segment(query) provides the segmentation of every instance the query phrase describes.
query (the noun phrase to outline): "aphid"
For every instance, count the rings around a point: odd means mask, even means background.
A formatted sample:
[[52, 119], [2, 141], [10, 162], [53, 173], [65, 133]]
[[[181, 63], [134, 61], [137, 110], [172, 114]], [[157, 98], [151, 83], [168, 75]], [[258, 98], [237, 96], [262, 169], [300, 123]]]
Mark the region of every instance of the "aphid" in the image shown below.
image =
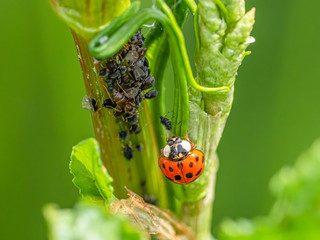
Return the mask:
[[144, 194], [146, 195], [144, 195], [144, 200], [145, 202], [153, 205], [158, 206], [158, 201], [155, 196], [151, 195]]
[[121, 131], [119, 134], [120, 139], [123, 140], [127, 140], [128, 138], [128, 132], [126, 131]]
[[139, 93], [139, 89], [137, 88], [133, 87], [126, 90], [127, 95], [128, 93], [129, 98], [134, 99], [137, 95]]
[[99, 72], [99, 75], [102, 77], [107, 77], [109, 74], [109, 69], [103, 68], [105, 69], [101, 69]]
[[141, 88], [143, 90], [145, 90], [150, 88], [154, 85], [155, 81], [155, 78], [152, 76], [150, 76], [146, 78], [142, 81]]
[[147, 59], [148, 58], [144, 58], [144, 65], [147, 67], [149, 67], [149, 63]]
[[121, 66], [120, 71], [123, 76], [127, 71], [127, 70], [126, 66]]
[[141, 48], [138, 50], [139, 58], [140, 58], [144, 57], [146, 53], [147, 49], [145, 48]]
[[120, 108], [124, 108], [126, 104], [126, 100], [125, 96], [118, 91], [114, 90], [113, 89], [114, 99], [114, 100], [116, 103]]
[[116, 111], [113, 113], [115, 117], [118, 117], [124, 114], [124, 111], [120, 110], [122, 111]]
[[117, 71], [109, 75], [111, 76], [108, 76], [112, 79], [120, 78], [121, 76], [120, 72], [118, 69]]
[[143, 145], [142, 144], [138, 144], [137, 146], [136, 144], [136, 148], [138, 151], [142, 151], [143, 147]]
[[139, 107], [142, 100], [142, 98], [141, 94], [138, 94], [135, 99], [135, 103], [137, 107]]
[[124, 147], [124, 155], [129, 161], [133, 156], [133, 151], [131, 147], [127, 145]]
[[105, 99], [104, 104], [103, 102], [103, 106], [107, 108], [114, 109], [117, 105], [115, 102], [110, 99]]
[[113, 92], [114, 88], [115, 87], [109, 86], [107, 89], [109, 93], [110, 91], [110, 93]]
[[107, 84], [112, 84], [112, 80], [110, 78], [106, 78], [105, 81]]
[[127, 120], [130, 125], [132, 125], [137, 124], [138, 120], [138, 115], [135, 115], [128, 117]]
[[132, 125], [130, 129], [130, 133], [131, 133], [135, 132], [133, 133], [137, 134], [141, 132], [141, 130], [137, 124], [133, 124], [135, 125]]
[[170, 131], [171, 129], [172, 131], [171, 122], [168, 118], [161, 116], [160, 115], [161, 123], [164, 127], [165, 126], [166, 129]]
[[161, 155], [159, 159], [159, 166], [165, 176], [171, 181], [175, 183], [182, 184], [187, 184], [192, 182], [198, 178], [202, 173], [204, 169], [205, 165], [205, 157], [202, 151], [198, 150], [194, 144], [190, 141], [187, 134], [185, 140], [180, 137], [174, 137], [167, 139], [167, 144], [161, 151]]
[[145, 98], [150, 99], [151, 99], [157, 96], [158, 95], [158, 91], [154, 89], [151, 90], [150, 90], [145, 94]]

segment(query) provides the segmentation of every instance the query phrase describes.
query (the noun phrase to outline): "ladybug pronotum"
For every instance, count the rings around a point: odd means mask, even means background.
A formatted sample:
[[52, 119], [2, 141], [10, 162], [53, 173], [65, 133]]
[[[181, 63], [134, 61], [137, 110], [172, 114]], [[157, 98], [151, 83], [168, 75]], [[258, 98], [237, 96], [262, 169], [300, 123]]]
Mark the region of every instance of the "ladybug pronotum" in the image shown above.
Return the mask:
[[191, 142], [187, 136], [185, 140], [180, 137], [174, 137], [167, 139], [167, 144], [161, 151], [161, 155], [159, 161], [159, 166], [165, 176], [171, 181], [175, 183], [182, 184], [187, 184], [192, 182], [198, 178], [202, 173], [204, 169], [205, 163], [205, 157], [202, 151], [198, 150], [195, 145]]

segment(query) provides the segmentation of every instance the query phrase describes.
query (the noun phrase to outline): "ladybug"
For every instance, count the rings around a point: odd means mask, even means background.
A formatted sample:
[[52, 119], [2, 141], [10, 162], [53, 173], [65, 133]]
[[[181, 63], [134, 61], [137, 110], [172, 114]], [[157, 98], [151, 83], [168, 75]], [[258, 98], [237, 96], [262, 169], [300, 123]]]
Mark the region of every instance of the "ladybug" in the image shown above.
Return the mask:
[[167, 139], [167, 144], [161, 151], [161, 155], [159, 159], [159, 166], [165, 176], [171, 181], [175, 183], [182, 184], [187, 184], [192, 182], [198, 178], [202, 173], [204, 169], [205, 163], [205, 158], [204, 153], [196, 148], [197, 146], [192, 143], [189, 139], [187, 134], [185, 140], [180, 137], [173, 137]]

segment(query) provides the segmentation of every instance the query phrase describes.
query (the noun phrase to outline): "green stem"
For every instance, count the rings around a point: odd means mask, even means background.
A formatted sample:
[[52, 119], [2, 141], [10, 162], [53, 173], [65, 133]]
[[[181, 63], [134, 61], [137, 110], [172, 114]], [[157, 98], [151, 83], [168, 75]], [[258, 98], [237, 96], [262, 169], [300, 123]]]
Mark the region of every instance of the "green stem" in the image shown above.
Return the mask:
[[[157, 159], [158, 161], [159, 150], [151, 123], [149, 110], [147, 105], [143, 104], [140, 116], [141, 133], [136, 138], [136, 142], [144, 144], [144, 148], [141, 153], [135, 151], [135, 157], [129, 161], [123, 156], [123, 147], [120, 143], [119, 138], [119, 133], [120, 129], [115, 120], [112, 110], [101, 107], [95, 112], [92, 112], [92, 116], [96, 137], [100, 145], [102, 160], [114, 180], [113, 184], [115, 191], [115, 195], [119, 198], [125, 198], [127, 194], [124, 188], [126, 186], [133, 191], [142, 196], [143, 196], [147, 189], [147, 194], [155, 196], [158, 200], [161, 207], [167, 207], [169, 203], [164, 180], [158, 170]], [[88, 50], [88, 41], [77, 34], [73, 32], [74, 39], [76, 44], [82, 69], [88, 96], [96, 100], [98, 106], [102, 106], [103, 102], [108, 96], [102, 85], [103, 83], [97, 73], [98, 73], [101, 67], [99, 63], [95, 63]], [[145, 181], [146, 186], [142, 186]]]

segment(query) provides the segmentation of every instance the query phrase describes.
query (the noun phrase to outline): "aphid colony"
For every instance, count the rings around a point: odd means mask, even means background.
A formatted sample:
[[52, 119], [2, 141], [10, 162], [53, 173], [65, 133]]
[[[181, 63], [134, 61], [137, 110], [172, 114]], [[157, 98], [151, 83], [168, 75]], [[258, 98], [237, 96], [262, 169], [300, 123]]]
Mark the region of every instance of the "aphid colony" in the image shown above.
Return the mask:
[[[133, 156], [133, 148], [131, 143], [128, 144], [128, 140], [129, 134], [133, 133], [138, 134], [141, 130], [138, 122], [140, 105], [143, 99], [151, 99], [157, 96], [158, 92], [154, 89], [147, 91], [145, 91], [154, 85], [155, 81], [154, 77], [150, 75], [149, 64], [145, 56], [147, 49], [143, 47], [144, 43], [144, 39], [140, 29], [113, 57], [101, 61], [102, 68], [100, 69], [99, 74], [104, 80], [103, 86], [108, 97], [103, 101], [103, 106], [110, 109], [113, 109], [113, 113], [117, 120], [121, 128], [119, 135], [120, 140], [127, 143], [124, 146], [124, 155], [127, 159], [131, 159]], [[134, 146], [137, 150], [141, 151], [142, 147], [141, 145]]]

